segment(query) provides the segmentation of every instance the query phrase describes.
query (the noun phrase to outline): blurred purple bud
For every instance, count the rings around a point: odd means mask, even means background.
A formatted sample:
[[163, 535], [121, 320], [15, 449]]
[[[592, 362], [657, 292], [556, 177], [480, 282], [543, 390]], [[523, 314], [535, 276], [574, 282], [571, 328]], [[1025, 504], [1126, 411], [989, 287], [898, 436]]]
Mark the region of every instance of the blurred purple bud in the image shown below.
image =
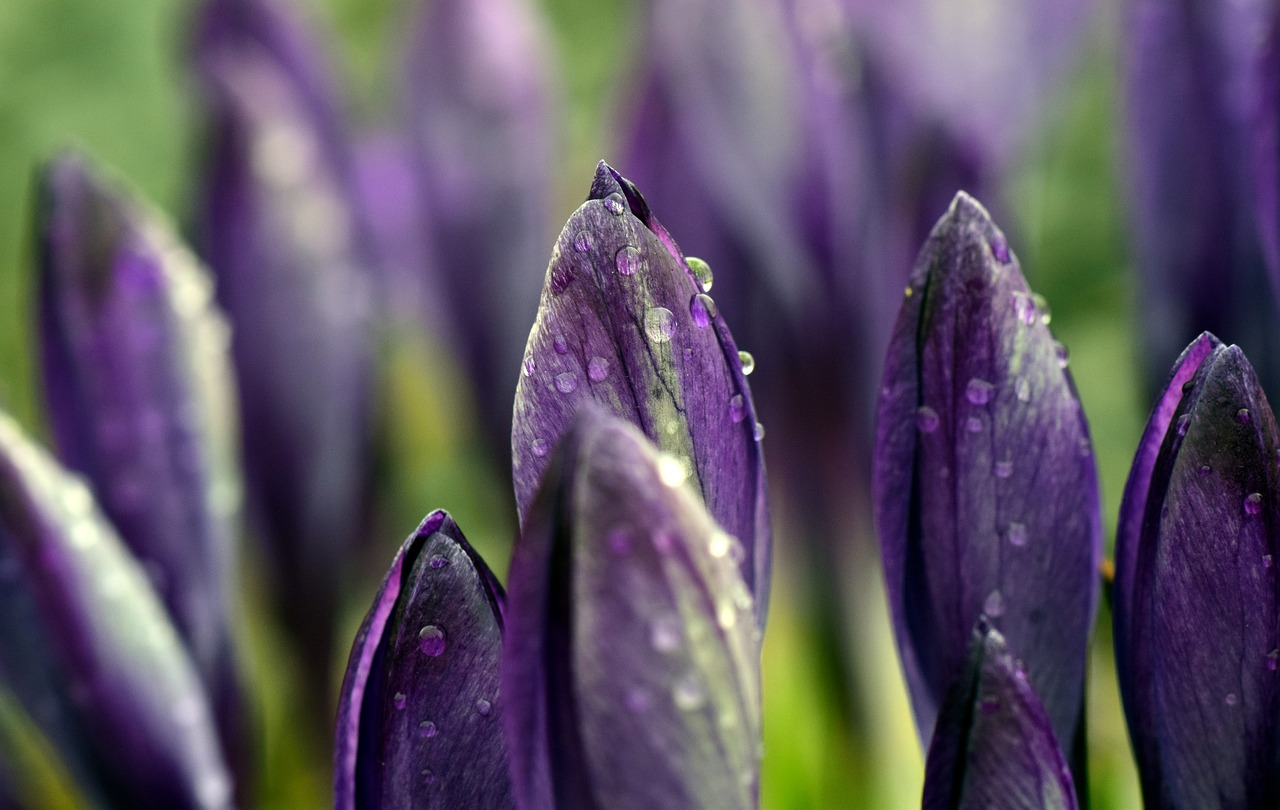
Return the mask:
[[513, 806], [502, 727], [503, 704], [499, 692], [504, 592], [448, 514], [438, 510], [427, 517], [398, 553], [353, 644], [339, 707], [335, 761], [335, 808], [420, 807], [506, 808]]
[[99, 511], [88, 488], [30, 442], [8, 415], [0, 414], [0, 542], [13, 544], [38, 611], [39, 627], [4, 627], [2, 660], [11, 661], [35, 643], [44, 645], [56, 667], [57, 686], [99, 780], [112, 805], [145, 808], [230, 808], [233, 786], [222, 757], [209, 700], [187, 651], [145, 574]]
[[666, 230], [657, 221], [634, 186], [602, 162], [598, 168], [588, 200], [570, 217], [554, 248], [534, 327], [530, 335], [517, 387], [512, 438], [512, 454], [518, 508], [523, 526], [553, 450], [584, 403], [595, 403], [638, 427], [674, 460], [674, 475], [690, 479], [718, 523], [741, 543], [740, 570], [754, 597], [761, 628], [767, 608], [770, 561], [770, 535], [760, 426], [745, 375], [752, 360], [741, 355], [713, 300]]
[[990, 627], [985, 618], [979, 620], [964, 671], [946, 694], [928, 754], [922, 810], [1020, 810], [1031, 807], [1075, 810], [1078, 805], [1071, 775], [1044, 707], [1000, 634]]
[[1179, 359], [1155, 407], [1137, 451], [1121, 507], [1117, 531], [1114, 618], [1117, 670], [1147, 806], [1167, 808], [1272, 806], [1280, 802], [1280, 746], [1275, 707], [1280, 699], [1280, 613], [1280, 579], [1272, 562], [1280, 536], [1279, 477], [1280, 437], [1273, 413], [1243, 352], [1206, 333], [1191, 344]]
[[714, 523], [694, 491], [669, 474], [675, 459], [660, 454], [634, 427], [589, 406], [580, 412], [552, 460], [512, 559], [502, 674], [506, 727], [517, 806], [525, 808], [757, 807], [760, 731], [759, 630], [754, 620], [751, 597], [734, 561], [734, 540]]
[[961, 192], [922, 250], [904, 299], [886, 362], [878, 414], [874, 495], [892, 618], [922, 741], [930, 738], [944, 693], [963, 669], [975, 620], [984, 613], [1024, 659], [1032, 687], [1040, 695], [1059, 741], [1075, 741], [1082, 709], [1087, 647], [1096, 607], [1102, 538], [1095, 467], [1087, 429], [1066, 364], [1066, 352], [1052, 337], [1005, 238], [978, 202]]

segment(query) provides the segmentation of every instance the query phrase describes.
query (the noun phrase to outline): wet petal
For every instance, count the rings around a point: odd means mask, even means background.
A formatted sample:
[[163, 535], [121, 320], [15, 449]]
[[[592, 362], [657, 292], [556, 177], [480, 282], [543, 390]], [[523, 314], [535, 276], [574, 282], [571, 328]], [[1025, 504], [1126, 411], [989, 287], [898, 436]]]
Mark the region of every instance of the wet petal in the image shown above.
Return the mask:
[[0, 538], [15, 543], [41, 619], [40, 632], [57, 665], [60, 688], [71, 703], [106, 792], [120, 806], [194, 808], [230, 807], [231, 781], [222, 757], [208, 698], [186, 649], [142, 571], [98, 509], [88, 488], [31, 443], [8, 416], [0, 414]]
[[1176, 808], [1272, 806], [1280, 799], [1280, 754], [1274, 708], [1280, 696], [1277, 666], [1280, 655], [1280, 584], [1273, 562], [1280, 519], [1278, 459], [1280, 432], [1258, 381], [1241, 350], [1203, 338], [1190, 348], [1175, 371], [1174, 380], [1202, 353], [1193, 376], [1176, 390], [1180, 396], [1170, 422], [1153, 417], [1149, 432], [1166, 425], [1154, 464], [1144, 464], [1145, 441], [1131, 475], [1150, 475], [1146, 490], [1130, 478], [1118, 533], [1116, 596], [1116, 656], [1147, 805]]
[[874, 492], [892, 617], [922, 740], [931, 736], [937, 708], [950, 683], [964, 667], [973, 622], [984, 612], [1024, 659], [1032, 687], [1041, 697], [1059, 740], [1074, 740], [1082, 704], [1087, 645], [1097, 600], [1101, 534], [1096, 475], [1087, 429], [1066, 365], [1065, 349], [1054, 341], [1002, 233], [976, 201], [961, 192], [924, 247], [901, 310], [886, 363], [878, 415]]
[[520, 807], [753, 807], [757, 804], [760, 728], [759, 633], [753, 620], [751, 599], [733, 561], [736, 542], [715, 525], [692, 489], [672, 475], [674, 458], [659, 454], [634, 428], [593, 408], [583, 411], [557, 451], [513, 557], [503, 665], [503, 690], [516, 796]]
[[654, 218], [636, 188], [603, 163], [598, 168], [589, 200], [573, 214], [554, 247], [537, 320], [530, 335], [516, 396], [512, 449], [517, 501], [523, 524], [553, 449], [585, 402], [594, 402], [640, 428], [660, 448], [673, 456], [702, 495], [713, 518], [743, 544], [742, 572], [757, 601], [760, 624], [765, 616], [769, 577], [769, 529], [760, 428], [744, 373], [743, 361], [723, 319], [690, 270], [670, 236]]
[[95, 177], [79, 158], [65, 155], [49, 166], [42, 179], [40, 323], [46, 398], [59, 456], [68, 467], [86, 476], [99, 504], [151, 578], [214, 698], [220, 723], [232, 750], [245, 744], [232, 645], [230, 591], [234, 584], [235, 533], [240, 504], [238, 453], [227, 327], [211, 303], [212, 288], [208, 277], [159, 217]]
[[952, 686], [942, 707], [928, 755], [922, 807], [926, 810], [962, 809], [1019, 810], [1032, 807], [1075, 810], [1077, 803], [1071, 775], [1045, 710], [1001, 635], [981, 619], [967, 664], [959, 680]]
[[502, 645], [502, 588], [446, 512], [438, 511], [428, 516], [400, 550], [357, 636], [351, 655], [340, 701], [335, 762], [336, 808], [366, 808], [386, 806], [503, 808], [513, 806], [502, 727], [503, 702], [499, 693], [499, 662]]

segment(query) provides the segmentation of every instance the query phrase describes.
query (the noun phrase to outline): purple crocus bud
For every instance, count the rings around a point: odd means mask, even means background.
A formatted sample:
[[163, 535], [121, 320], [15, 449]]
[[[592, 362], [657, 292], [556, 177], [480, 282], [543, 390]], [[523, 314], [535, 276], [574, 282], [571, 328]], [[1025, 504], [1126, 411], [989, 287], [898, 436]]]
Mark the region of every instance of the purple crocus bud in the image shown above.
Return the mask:
[[984, 613], [1025, 661], [1031, 686], [1041, 698], [1057, 738], [1069, 746], [1076, 739], [1083, 702], [1087, 647], [1096, 607], [1102, 538], [1095, 467], [1087, 427], [1066, 366], [1066, 350], [1053, 339], [1003, 235], [979, 203], [960, 192], [919, 255], [890, 344], [879, 403], [874, 473], [874, 498], [892, 619], [922, 741], [931, 738], [942, 696], [963, 670], [974, 622]]
[[636, 428], [591, 406], [582, 410], [557, 449], [513, 555], [502, 666], [506, 727], [517, 807], [540, 810], [551, 808], [756, 807], [760, 737], [759, 637], [748, 590], [734, 562], [735, 541], [712, 520], [673, 456], [661, 455]]
[[503, 590], [447, 512], [435, 511], [426, 518], [399, 551], [353, 644], [339, 705], [335, 759], [335, 809], [340, 810], [388, 807], [504, 808], [513, 806], [501, 720], [499, 661], [502, 648]]
[[353, 178], [330, 85], [317, 60], [317, 48], [278, 0], [210, 0], [204, 11], [198, 42], [198, 65], [208, 92], [210, 149], [200, 214], [205, 253], [217, 280], [217, 294], [232, 323], [232, 351], [240, 394], [247, 502], [275, 578], [272, 591], [291, 631], [302, 640], [307, 670], [327, 684], [336, 594], [344, 560], [362, 530], [369, 476], [371, 349], [366, 310], [370, 239], [359, 217]]
[[922, 810], [1020, 810], [1033, 807], [1074, 810], [1078, 805], [1071, 774], [1040, 699], [1030, 685], [1020, 662], [1016, 662], [1002, 635], [981, 618], [975, 630], [968, 661], [960, 678], [952, 685], [943, 704], [928, 753]]
[[[451, 320], [433, 320], [438, 336], [456, 350], [471, 372], [477, 388], [475, 400], [486, 436], [505, 437], [510, 418], [508, 402], [512, 370], [518, 367], [540, 280], [531, 270], [542, 266], [554, 227], [557, 97], [546, 33], [531, 0], [430, 0], [424, 3], [411, 40], [403, 87], [408, 147], [418, 172], [422, 196], [421, 227], [431, 254], [428, 285], [442, 291]], [[494, 450], [505, 462], [508, 448], [495, 442]]]
[[1265, 199], [1274, 180], [1275, 153], [1255, 152], [1256, 132], [1274, 126], [1274, 78], [1268, 79], [1266, 49], [1271, 3], [1218, 0], [1194, 3], [1163, 0], [1129, 0], [1125, 5], [1127, 40], [1125, 67], [1130, 191], [1134, 256], [1142, 291], [1147, 388], [1153, 394], [1161, 389], [1169, 360], [1205, 329], [1245, 348], [1267, 385], [1280, 383], [1280, 319], [1277, 315], [1280, 285], [1265, 294], [1270, 285], [1264, 255], [1275, 231], [1274, 208]]
[[1243, 352], [1205, 333], [1184, 351], [1154, 409], [1136, 453], [1121, 508], [1116, 540], [1115, 631], [1117, 669], [1147, 807], [1274, 807], [1280, 800], [1280, 747], [1275, 707], [1280, 699], [1280, 583], [1273, 561], [1280, 535], [1280, 474], [1277, 470], [1280, 436], [1271, 408]]
[[146, 571], [184, 639], [211, 695], [230, 751], [239, 748], [243, 716], [233, 651], [229, 597], [234, 578], [234, 544], [240, 492], [227, 326], [211, 304], [212, 288], [206, 274], [157, 217], [93, 176], [80, 159], [68, 155], [53, 162], [42, 176], [40, 326], [46, 398], [57, 449], [63, 463], [86, 477], [99, 504]]
[[770, 565], [770, 538], [760, 426], [745, 375], [750, 356], [741, 354], [715, 304], [669, 234], [653, 216], [636, 188], [603, 162], [598, 167], [588, 200], [571, 216], [554, 247], [535, 325], [530, 333], [516, 394], [511, 446], [517, 503], [523, 526], [553, 450], [583, 404], [591, 401], [640, 428], [653, 442], [676, 459], [682, 474], [692, 479], [716, 521], [741, 543], [740, 569], [754, 597], [761, 627], [766, 613]]
[[55, 665], [58, 689], [75, 715], [74, 723], [103, 791], [115, 807], [230, 808], [232, 784], [220, 750], [209, 699], [184, 645], [145, 574], [98, 509], [88, 488], [29, 441], [9, 416], [0, 414], [0, 542], [13, 545], [38, 612], [38, 627], [6, 627], [0, 659], [11, 660], [37, 639]]

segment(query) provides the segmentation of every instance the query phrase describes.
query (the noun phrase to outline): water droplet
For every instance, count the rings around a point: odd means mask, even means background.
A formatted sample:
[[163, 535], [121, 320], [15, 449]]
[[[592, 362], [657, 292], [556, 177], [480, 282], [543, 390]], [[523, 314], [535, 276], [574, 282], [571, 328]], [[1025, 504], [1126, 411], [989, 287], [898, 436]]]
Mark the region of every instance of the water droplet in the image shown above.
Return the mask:
[[437, 777], [435, 773], [429, 769], [422, 769], [421, 774], [427, 784], [433, 784], [437, 781]]
[[560, 355], [564, 355], [568, 353], [568, 347], [567, 342], [563, 335], [556, 335], [553, 340], [553, 347], [556, 353]]
[[676, 682], [673, 688], [672, 694], [675, 705], [682, 711], [693, 711], [702, 707], [706, 700], [706, 692], [699, 678], [692, 673], [683, 677]]
[[1033, 324], [1036, 319], [1036, 310], [1035, 305], [1031, 298], [1028, 294], [1021, 292], [1014, 292], [1012, 295], [1012, 301], [1015, 315], [1020, 322], [1027, 325]]
[[615, 264], [617, 272], [621, 275], [626, 276], [633, 276], [642, 269], [643, 261], [637, 248], [633, 246], [625, 246], [618, 251], [615, 257]]
[[739, 351], [738, 355], [743, 374], [748, 376], [755, 370], [755, 359], [751, 353], [744, 351]]
[[675, 317], [671, 311], [663, 307], [652, 307], [645, 314], [645, 332], [649, 339], [656, 343], [665, 343], [670, 341], [676, 329]]
[[1263, 505], [1263, 496], [1256, 492], [1245, 497], [1243, 504], [1245, 513], [1251, 516], [1255, 516], [1261, 513]]
[[969, 432], [976, 433], [983, 431], [983, 423], [981, 419], [975, 416], [967, 418], [966, 423], [966, 427]]
[[658, 464], [658, 471], [660, 480], [669, 487], [679, 487], [689, 476], [690, 472], [680, 460], [672, 456], [664, 454], [659, 457]]
[[407, 696], [402, 692], [396, 692], [393, 699], [393, 704], [396, 710], [403, 710], [407, 703]]
[[1240, 408], [1235, 415], [1237, 421], [1242, 424], [1249, 424], [1251, 420], [1251, 416], [1250, 411], [1246, 408]]
[[712, 288], [714, 278], [710, 266], [702, 259], [695, 257], [686, 257], [685, 260], [694, 278], [702, 292], [709, 293]]
[[624, 197], [617, 191], [606, 196], [603, 201], [604, 206], [608, 212], [616, 216], [622, 215], [626, 210], [627, 206]]
[[699, 328], [708, 328], [716, 316], [717, 310], [715, 302], [710, 296], [704, 293], [700, 293], [692, 298], [690, 304], [690, 311], [693, 322]]
[[1268, 671], [1276, 671], [1280, 666], [1280, 647], [1271, 651], [1265, 655], [1265, 665]]
[[438, 555], [433, 555], [429, 561], [429, 564], [432, 569], [440, 569], [448, 565], [449, 561], [445, 556], [437, 554]]
[[1271, 568], [1273, 564], [1273, 558], [1271, 554], [1267, 554], [1262, 557], [1263, 568]]
[[1234, 693], [1227, 693], [1224, 699], [1225, 704], [1229, 706], [1236, 706], [1238, 702], [1238, 696]]
[[1028, 532], [1027, 528], [1024, 524], [1017, 522], [1011, 522], [1008, 527], [1007, 536], [1010, 544], [1016, 547], [1024, 547], [1028, 541]]
[[555, 386], [556, 390], [563, 394], [568, 394], [573, 393], [577, 388], [578, 382], [575, 372], [567, 371], [557, 375], [555, 378]]
[[1201, 465], [1198, 471], [1200, 476], [1207, 476], [1211, 474], [1212, 470], [1211, 466], [1207, 465]]
[[989, 244], [993, 255], [996, 260], [1007, 264], [1010, 260], [1010, 256], [1006, 239], [1003, 235], [997, 233], [990, 241]]
[[1184, 396], [1188, 394], [1193, 390], [1195, 386], [1195, 382], [1194, 377], [1193, 379], [1189, 379], [1182, 384], [1181, 389], [1182, 393]]
[[718, 607], [716, 615], [717, 623], [722, 629], [727, 630], [731, 629], [735, 626], [737, 619], [737, 614], [732, 604], [728, 602], [724, 602]]
[[733, 423], [741, 423], [746, 418], [746, 409], [744, 397], [740, 394], [735, 394], [729, 401], [729, 412], [730, 418]]
[[983, 610], [984, 614], [991, 618], [997, 618], [1003, 615], [1005, 609], [1003, 597], [999, 590], [993, 590], [985, 599], [983, 605]]
[[982, 714], [989, 716], [998, 711], [1000, 707], [1000, 701], [997, 696], [988, 694], [981, 697], [979, 703], [979, 707]]
[[445, 651], [446, 644], [445, 633], [441, 628], [435, 625], [426, 625], [419, 631], [419, 648], [426, 656], [437, 657]]
[[624, 699], [625, 705], [629, 712], [635, 714], [639, 714], [647, 711], [651, 704], [651, 698], [647, 691], [640, 688], [631, 688], [627, 693]]
[[917, 409], [916, 418], [917, 428], [924, 433], [933, 433], [938, 427], [940, 423], [939, 417], [935, 410], [926, 405], [922, 405]]
[[756, 442], [762, 441], [766, 434], [765, 426], [760, 422], [756, 422], [753, 431], [753, 437]]
[[1175, 428], [1179, 436], [1184, 436], [1188, 429], [1191, 418], [1190, 414], [1184, 414], [1179, 416], [1176, 422]]
[[475, 706], [477, 712], [483, 716], [489, 716], [492, 711], [492, 706], [491, 702], [482, 698], [476, 701]]
[[550, 274], [549, 286], [553, 295], [558, 295], [564, 292], [574, 280], [574, 274], [572, 269], [566, 262], [559, 262], [552, 267]]
[[966, 389], [966, 398], [971, 404], [978, 405], [985, 405], [991, 400], [994, 390], [994, 385], [987, 381], [977, 378], [971, 378], [967, 384]]
[[608, 545], [615, 555], [624, 556], [630, 551], [631, 543], [630, 535], [624, 529], [615, 529], [608, 534]]
[[574, 242], [574, 250], [579, 253], [585, 253], [591, 251], [594, 247], [594, 241], [590, 232], [584, 230], [579, 232], [575, 235]]
[[731, 536], [722, 531], [715, 531], [711, 537], [708, 546], [709, 552], [713, 557], [722, 558], [726, 556], [729, 552], [732, 540]]
[[590, 359], [587, 371], [589, 379], [596, 382], [604, 381], [609, 376], [609, 362], [605, 357], [595, 356]]
[[536, 368], [535, 360], [531, 357], [526, 357], [523, 362], [523, 373], [525, 377], [530, 377]]
[[677, 651], [681, 644], [681, 629], [677, 620], [671, 617], [664, 617], [653, 622], [650, 628], [649, 639], [652, 648], [656, 651], [664, 653], [671, 653]]
[[549, 450], [548, 443], [540, 438], [532, 441], [531, 449], [535, 457], [541, 458], [546, 456]]
[[994, 473], [997, 478], [1004, 479], [1008, 478], [1012, 475], [1013, 469], [1013, 462], [1010, 460], [1002, 460], [995, 463], [994, 469]]
[[1017, 399], [1021, 402], [1029, 402], [1031, 398], [1029, 382], [1025, 379], [1020, 379], [1016, 385], [1016, 393]]
[[[1067, 348], [1062, 343], [1055, 341], [1054, 345], [1054, 349], [1059, 368], [1066, 368], [1069, 363], [1069, 353]], [[1047, 314], [1044, 318], [1047, 324]]]
[[676, 538], [670, 531], [664, 530], [658, 530], [652, 536], [652, 541], [653, 545], [658, 552], [664, 554], [668, 554], [675, 548]]
[[437, 735], [438, 731], [437, 727], [434, 722], [427, 720], [419, 724], [419, 735], [424, 738], [431, 738]]

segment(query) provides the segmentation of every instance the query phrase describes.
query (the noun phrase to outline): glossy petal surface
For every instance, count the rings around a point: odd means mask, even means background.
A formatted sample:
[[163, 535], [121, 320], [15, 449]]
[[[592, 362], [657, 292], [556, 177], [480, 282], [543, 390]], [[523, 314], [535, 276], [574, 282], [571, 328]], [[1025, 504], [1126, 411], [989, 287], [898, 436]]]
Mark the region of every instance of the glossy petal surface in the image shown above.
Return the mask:
[[41, 234], [40, 330], [46, 398], [59, 454], [65, 465], [86, 476], [99, 504], [149, 575], [186, 643], [215, 701], [224, 731], [233, 736], [240, 706], [232, 649], [229, 592], [233, 584], [234, 544], [240, 505], [234, 391], [231, 378], [227, 325], [211, 304], [212, 286], [203, 270], [156, 216], [93, 176], [81, 161], [69, 155], [54, 162], [43, 176], [44, 201]]
[[503, 808], [512, 806], [505, 745], [501, 731], [503, 705], [499, 695], [499, 662], [502, 646], [502, 588], [447, 514], [439, 510], [428, 516], [400, 550], [357, 636], [351, 655], [340, 701], [335, 764], [336, 808], [437, 807]]
[[743, 544], [742, 573], [757, 600], [760, 624], [766, 612], [769, 575], [769, 530], [763, 460], [755, 411], [736, 345], [725, 323], [699, 285], [667, 231], [655, 219], [635, 188], [602, 162], [588, 200], [571, 217], [554, 248], [537, 319], [530, 335], [516, 396], [512, 449], [517, 500], [523, 524], [553, 449], [584, 403], [592, 402], [639, 427], [660, 448], [678, 459], [719, 524]]
[[678, 461], [658, 454], [635, 428], [593, 409], [583, 412], [555, 455], [512, 560], [503, 667], [503, 692], [517, 803], [525, 808], [755, 807], [757, 800], [760, 730], [759, 635], [753, 620], [751, 599], [732, 560], [739, 552], [734, 540], [716, 526], [691, 488], [680, 480]]
[[103, 782], [103, 792], [124, 807], [221, 808], [231, 806], [231, 781], [222, 758], [208, 698], [185, 648], [145, 575], [96, 507], [90, 491], [29, 441], [7, 415], [0, 416], [0, 538], [15, 543], [41, 619], [39, 630], [57, 665], [59, 687], [74, 706], [78, 726]]
[[967, 667], [944, 701], [928, 755], [922, 807], [926, 810], [1019, 810], [1026, 808], [1073, 810], [1078, 806], [1071, 776], [1045, 710], [1002, 636], [981, 621], [974, 638]]
[[964, 667], [972, 625], [983, 612], [1024, 659], [1032, 687], [1041, 697], [1059, 740], [1074, 740], [1082, 703], [1087, 644], [1096, 608], [1101, 538], [1096, 475], [1087, 429], [1066, 365], [1065, 349], [1054, 341], [1002, 234], [977, 202], [961, 193], [922, 250], [892, 338], [879, 404], [873, 488], [892, 618], [922, 740], [930, 738], [941, 697]]
[[1280, 692], [1276, 669], [1280, 654], [1280, 587], [1273, 561], [1280, 521], [1276, 462], [1280, 441], [1274, 416], [1242, 351], [1205, 337], [1187, 349], [1172, 378], [1188, 377], [1184, 384], [1169, 388], [1177, 404], [1170, 420], [1163, 420], [1158, 406], [1148, 430], [1155, 435], [1164, 426], [1154, 464], [1142, 463], [1154, 439], [1140, 446], [1132, 475], [1150, 475], [1146, 491], [1131, 478], [1122, 509], [1117, 541], [1116, 618], [1117, 664], [1147, 805], [1173, 808], [1213, 806], [1232, 808], [1269, 806], [1280, 800], [1280, 735], [1274, 715]]

